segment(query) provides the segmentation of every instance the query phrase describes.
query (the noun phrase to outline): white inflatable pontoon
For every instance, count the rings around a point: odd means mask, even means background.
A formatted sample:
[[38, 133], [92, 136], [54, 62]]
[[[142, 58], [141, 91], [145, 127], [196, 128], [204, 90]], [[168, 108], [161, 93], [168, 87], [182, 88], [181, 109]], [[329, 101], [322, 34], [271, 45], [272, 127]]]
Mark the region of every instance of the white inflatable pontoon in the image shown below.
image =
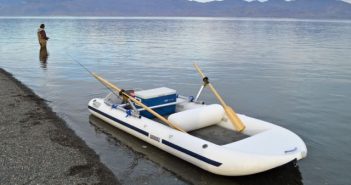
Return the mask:
[[226, 115], [222, 106], [218, 104], [207, 105], [202, 102], [192, 100], [187, 97], [177, 95], [175, 90], [164, 87], [153, 89], [134, 92], [136, 98], [160, 114], [166, 116], [171, 122], [189, 133], [185, 133], [163, 124], [143, 109], [131, 102], [123, 103], [116, 94], [110, 93], [106, 98], [96, 98], [91, 100], [88, 106], [91, 113], [97, 117], [122, 130], [163, 150], [214, 174], [229, 176], [238, 176], [254, 174], [275, 168], [295, 160], [299, 160], [307, 156], [307, 149], [305, 144], [300, 137], [288, 130], [274, 124], [239, 114], [239, 117], [246, 127], [242, 134], [246, 135], [246, 138], [233, 142], [220, 145], [204, 139], [191, 135], [191, 131], [194, 131], [215, 125], [228, 130], [232, 130], [234, 135], [235, 130]]

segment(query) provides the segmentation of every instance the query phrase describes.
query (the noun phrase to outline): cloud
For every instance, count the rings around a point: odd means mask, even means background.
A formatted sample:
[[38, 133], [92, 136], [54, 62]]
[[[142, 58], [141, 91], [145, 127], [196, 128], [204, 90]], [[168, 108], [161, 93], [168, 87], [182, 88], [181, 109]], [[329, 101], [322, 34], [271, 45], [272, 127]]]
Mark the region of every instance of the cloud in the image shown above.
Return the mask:
[[[225, 1], [223, 0], [188, 0], [190, 1], [194, 1], [204, 3], [215, 1]], [[265, 2], [269, 0], [267, 0], [242, 0], [245, 1], [250, 2], [254, 1]], [[351, 0], [348, 0], [350, 1], [351, 1]]]
[[[188, 0], [191, 1], [195, 1], [204, 3], [208, 2], [217, 1], [224, 1], [222, 0]], [[269, 0], [267, 0], [244, 0], [250, 2], [254, 1], [265, 2]], [[351, 0], [340, 0], [338, 1], [343, 1], [349, 3], [351, 3]], [[289, 2], [290, 1], [295, 1], [293, 0], [284, 0]], [[337, 1], [339, 0], [335, 0]]]
[[204, 3], [215, 1], [224, 1], [222, 0], [188, 0], [191, 1], [195, 1], [199, 2]]
[[254, 1], [265, 2], [269, 0], [267, 0], [246, 0], [244, 1], [250, 2]]

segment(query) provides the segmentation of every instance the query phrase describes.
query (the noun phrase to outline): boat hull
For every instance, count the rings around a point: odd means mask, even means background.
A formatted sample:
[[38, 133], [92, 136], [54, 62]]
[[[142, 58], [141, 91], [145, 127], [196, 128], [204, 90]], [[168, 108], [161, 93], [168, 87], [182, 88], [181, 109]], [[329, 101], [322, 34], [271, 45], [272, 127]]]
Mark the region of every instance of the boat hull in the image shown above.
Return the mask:
[[[89, 110], [93, 115], [118, 128], [130, 134], [167, 152], [197, 166], [205, 170], [215, 174], [227, 176], [236, 176], [249, 175], [269, 170], [280, 166], [295, 160], [299, 160], [305, 157], [307, 153], [306, 147], [302, 140], [295, 134], [283, 128], [269, 124], [265, 126], [277, 132], [279, 131], [281, 135], [288, 135], [289, 139], [294, 141], [293, 145], [297, 148], [290, 152], [283, 151], [273, 152], [269, 154], [257, 152], [253, 147], [240, 147], [241, 141], [221, 146], [183, 132], [176, 130], [150, 119], [144, 117], [138, 118], [133, 116], [129, 116], [124, 112], [118, 109], [113, 108], [105, 104], [103, 99], [95, 98], [89, 102], [88, 106]], [[248, 134], [254, 133], [256, 129], [248, 129]], [[230, 124], [224, 124], [223, 127], [229, 127]], [[247, 117], [240, 115], [242, 119]]]

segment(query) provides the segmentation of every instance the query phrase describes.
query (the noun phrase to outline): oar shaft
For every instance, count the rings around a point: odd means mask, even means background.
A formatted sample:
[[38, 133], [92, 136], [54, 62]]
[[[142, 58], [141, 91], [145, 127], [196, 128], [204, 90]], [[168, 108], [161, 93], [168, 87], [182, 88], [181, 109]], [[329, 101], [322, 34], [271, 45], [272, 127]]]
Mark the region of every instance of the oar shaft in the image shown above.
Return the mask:
[[[223, 107], [226, 107], [227, 106], [223, 99], [216, 90], [211, 83], [206, 84], [208, 85], [210, 89], [216, 97], [220, 102]], [[204, 78], [206, 77], [204, 73], [202, 71], [197, 64], [194, 64], [194, 66], [199, 74], [200, 74], [201, 77]]]
[[120, 89], [116, 86], [112, 84], [108, 81], [94, 73], [91, 74], [97, 79], [97, 80], [113, 89], [114, 90], [118, 92], [122, 91], [120, 90], [122, 89]]
[[[145, 109], [145, 110], [149, 112], [159, 119], [173, 128], [177, 129], [178, 130], [186, 133], [184, 130], [175, 125], [153, 110], [145, 105], [128, 94], [124, 92], [122, 92], [124, 96], [128, 97], [129, 99], [139, 106], [140, 106]], [[94, 73], [92, 73], [93, 76], [102, 83], [106, 85], [112, 89], [118, 92], [121, 92], [121, 89], [116, 86], [103, 78], [99, 76]]]
[[206, 77], [202, 71], [196, 63], [193, 64], [195, 68], [202, 78], [205, 78]]
[[227, 105], [219, 94], [216, 90], [211, 83], [209, 84], [208, 85], [210, 89], [217, 98], [223, 107], [227, 106]]
[[194, 66], [203, 79], [205, 84], [205, 85], [209, 86], [210, 89], [219, 101], [223, 107], [225, 111], [228, 118], [237, 130], [238, 131], [240, 132], [244, 130], [245, 128], [245, 126], [232, 108], [227, 105], [211, 83], [209, 82], [207, 77], [204, 74], [197, 64], [194, 64]]

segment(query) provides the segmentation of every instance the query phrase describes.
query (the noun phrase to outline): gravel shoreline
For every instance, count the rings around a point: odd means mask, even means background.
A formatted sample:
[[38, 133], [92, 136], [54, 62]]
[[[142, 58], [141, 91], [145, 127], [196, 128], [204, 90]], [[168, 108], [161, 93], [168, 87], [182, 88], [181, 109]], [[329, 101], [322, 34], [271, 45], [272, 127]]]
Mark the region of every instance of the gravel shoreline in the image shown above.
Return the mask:
[[105, 165], [100, 162], [99, 156], [82, 141], [71, 129], [67, 127], [65, 122], [54, 113], [44, 100], [37, 96], [28, 88], [7, 72], [0, 68], [0, 109], [0, 176], [0, 184], [112, 184], [120, 184], [111, 171]]

